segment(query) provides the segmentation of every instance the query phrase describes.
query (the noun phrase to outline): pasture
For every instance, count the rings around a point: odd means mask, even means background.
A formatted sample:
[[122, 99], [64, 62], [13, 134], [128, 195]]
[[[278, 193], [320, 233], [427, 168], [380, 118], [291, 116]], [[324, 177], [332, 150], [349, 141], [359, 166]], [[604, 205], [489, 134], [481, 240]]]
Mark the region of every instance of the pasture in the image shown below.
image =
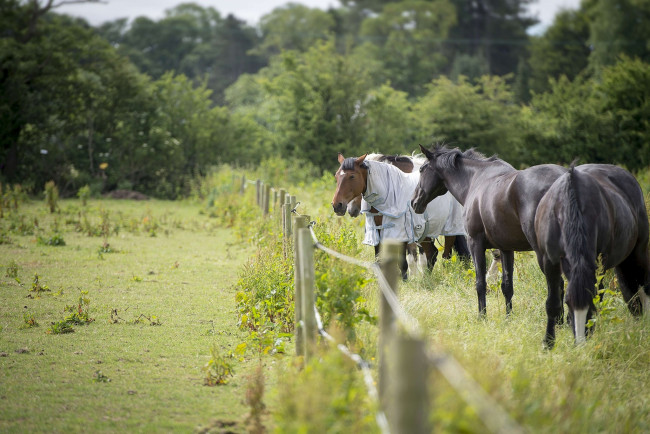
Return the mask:
[[[135, 202], [108, 200], [91, 200], [85, 208], [78, 199], [59, 201], [60, 211], [51, 215], [42, 201], [24, 204], [1, 219], [3, 242], [0, 246], [0, 403], [0, 432], [127, 432], [142, 431], [189, 432], [207, 428], [245, 432], [243, 421], [248, 411], [243, 399], [250, 362], [227, 358], [235, 374], [225, 386], [205, 387], [203, 366], [210, 360], [213, 345], [224, 358], [245, 338], [236, 325], [234, 289], [239, 268], [251, 251], [247, 244], [237, 241], [231, 231], [219, 227], [205, 215], [200, 215], [198, 206], [187, 203], [157, 201]], [[70, 314], [66, 306], [78, 308], [80, 295], [89, 303], [80, 303], [91, 322], [73, 326], [74, 333], [48, 334], [47, 330]], [[46, 245], [49, 240], [63, 239], [66, 245]], [[41, 290], [32, 291], [35, 274]], [[29, 318], [39, 325], [30, 327]]]
[[[82, 204], [76, 200], [61, 201], [61, 213], [50, 215], [42, 201], [21, 205], [19, 215], [0, 220], [6, 238], [0, 246], [2, 309], [0, 313], [1, 390], [0, 429], [11, 432], [81, 430], [104, 431], [246, 431], [247, 406], [243, 401], [257, 357], [233, 355], [238, 345], [250, 339], [249, 333], [237, 329], [240, 312], [235, 297], [245, 273], [255, 276], [257, 286], [277, 278], [273, 264], [282, 260], [282, 245], [275, 213], [267, 222], [250, 210], [255, 194], [251, 190], [235, 202], [225, 193], [213, 197], [216, 220], [206, 205], [187, 202], [159, 202], [91, 201], [87, 207], [88, 225], [84, 224]], [[488, 282], [486, 318], [478, 319], [473, 268], [455, 258], [438, 261], [430, 275], [414, 276], [399, 286], [399, 299], [408, 312], [418, 319], [431, 346], [454, 355], [485, 390], [527, 432], [647, 432], [650, 428], [650, 390], [650, 321], [633, 319], [624, 305], [612, 274], [602, 277], [610, 292], [601, 307], [593, 337], [577, 348], [569, 327], [559, 326], [554, 350], [543, 349], [546, 285], [532, 252], [515, 254], [512, 311], [508, 318], [498, 281]], [[277, 432], [379, 432], [374, 420], [375, 405], [369, 400], [357, 369], [335, 350], [324, 345], [321, 354], [301, 370], [293, 357], [261, 354], [265, 379], [266, 429]], [[325, 245], [370, 261], [374, 249], [359, 245], [363, 237], [362, 219], [335, 216], [329, 204], [335, 187], [331, 175], [290, 188], [300, 202], [298, 211], [317, 220], [315, 230]], [[437, 430], [445, 432], [486, 432], [478, 416], [435, 370], [427, 380], [432, 392], [430, 419]], [[371, 279], [362, 285], [352, 312], [320, 312], [330, 318], [356, 315], [354, 333], [332, 332], [372, 363], [376, 362], [377, 326], [359, 316], [364, 309], [376, 316], [378, 299], [376, 283]], [[74, 326], [74, 334], [47, 334], [48, 327], [68, 315], [64, 307], [77, 304], [81, 291], [88, 291], [90, 324]], [[232, 363], [234, 375], [225, 386], [205, 387], [203, 366], [211, 359], [210, 349], [214, 346]], [[321, 284], [336, 273], [340, 283], [353, 274], [370, 277], [352, 266], [338, 270], [338, 264], [317, 254], [317, 279]], [[343, 287], [326, 284], [317, 290], [323, 306], [338, 309], [337, 300], [348, 294]], [[102, 230], [102, 221], [109, 229], [109, 237], [90, 236], [78, 227]], [[42, 245], [54, 232], [61, 234], [66, 246]], [[51, 291], [31, 292], [34, 275]], [[25, 327], [31, 313], [40, 326]], [[226, 229], [219, 223], [230, 218], [234, 227]], [[285, 345], [289, 356], [293, 352], [292, 343]], [[20, 283], [10, 276], [15, 269]]]
[[[488, 282], [486, 318], [478, 317], [473, 267], [456, 259], [439, 260], [430, 275], [412, 277], [400, 286], [399, 298], [408, 312], [418, 319], [432, 347], [454, 355], [478, 383], [528, 432], [647, 432], [650, 428], [650, 393], [644, 385], [650, 384], [650, 320], [632, 318], [622, 298], [612, 272], [601, 275], [606, 291], [604, 300], [599, 304], [601, 314], [595, 319], [594, 334], [584, 345], [575, 346], [572, 331], [565, 325], [558, 326], [556, 344], [553, 350], [544, 349], [546, 282], [532, 252], [515, 253], [513, 284], [512, 314], [506, 318], [506, 305], [497, 280]], [[444, 432], [486, 432], [479, 417], [445, 381], [442, 376], [434, 372], [429, 379], [433, 393], [431, 419], [433, 426]], [[357, 227], [359, 242], [362, 238], [362, 220], [348, 217], [333, 217], [329, 203], [334, 193], [334, 182], [325, 178], [313, 188], [296, 194], [301, 204], [299, 212], [324, 217], [316, 224], [316, 231], [324, 234], [341, 233], [348, 224]], [[359, 352], [375, 356], [378, 327], [364, 323], [359, 325], [354, 346]], [[326, 418], [316, 416], [313, 407], [295, 411], [295, 402], [289, 414], [303, 421], [303, 425], [287, 425], [315, 428]], [[306, 381], [295, 386], [295, 393], [303, 397], [309, 391], [322, 389], [327, 380], [318, 379], [310, 372]], [[377, 287], [374, 282], [366, 286], [364, 307], [376, 313], [378, 304]], [[361, 255], [366, 260], [372, 259], [372, 248], [364, 245]], [[323, 376], [332, 378], [331, 369], [322, 366]], [[279, 413], [292, 406], [279, 401]], [[372, 421], [357, 429], [373, 429]], [[642, 177], [641, 184], [646, 192], [647, 181]], [[331, 399], [330, 405], [336, 409], [337, 400]], [[359, 393], [353, 386], [350, 393]], [[312, 424], [310, 418], [320, 421]]]

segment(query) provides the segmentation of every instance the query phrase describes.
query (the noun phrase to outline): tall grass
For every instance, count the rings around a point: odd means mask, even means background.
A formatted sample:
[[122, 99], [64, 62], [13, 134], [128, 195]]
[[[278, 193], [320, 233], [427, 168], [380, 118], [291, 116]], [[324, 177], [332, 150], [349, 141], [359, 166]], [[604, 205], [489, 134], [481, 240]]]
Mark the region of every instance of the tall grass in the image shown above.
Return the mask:
[[[513, 312], [506, 318], [504, 300], [497, 281], [490, 284], [487, 318], [479, 318], [472, 265], [456, 260], [439, 260], [432, 273], [412, 278], [399, 286], [399, 297], [406, 310], [420, 322], [430, 346], [453, 355], [499, 405], [526, 429], [535, 432], [648, 432], [650, 428], [650, 393], [646, 387], [650, 382], [650, 321], [632, 318], [621, 298], [615, 279], [608, 277], [609, 288], [613, 290], [612, 311], [598, 318], [594, 334], [585, 345], [575, 346], [571, 330], [565, 325], [559, 326], [555, 349], [544, 349], [546, 283], [532, 252], [521, 252], [515, 258]], [[313, 362], [296, 376], [281, 374], [276, 422], [280, 432], [321, 431], [338, 432], [336, 414], [345, 417], [331, 398], [338, 393], [359, 398], [345, 401], [349, 414], [364, 414], [370, 407], [360, 385], [345, 381], [349, 374], [338, 355], [329, 354]], [[433, 427], [444, 432], [485, 432], [474, 408], [468, 406], [440, 375], [434, 372], [429, 379], [433, 393], [431, 416]], [[319, 224], [331, 231], [325, 238], [334, 238], [349, 231], [356, 232], [361, 239], [362, 226], [360, 221], [334, 216], [329, 205], [334, 189], [334, 180], [326, 174], [296, 189], [302, 213], [317, 217]], [[355, 323], [356, 334], [347, 335], [349, 344], [361, 351], [370, 361], [375, 361], [377, 330], [370, 320]], [[360, 297], [371, 315], [377, 313], [378, 288], [372, 280], [361, 288]], [[371, 259], [371, 248], [366, 247], [356, 253], [364, 259]]]

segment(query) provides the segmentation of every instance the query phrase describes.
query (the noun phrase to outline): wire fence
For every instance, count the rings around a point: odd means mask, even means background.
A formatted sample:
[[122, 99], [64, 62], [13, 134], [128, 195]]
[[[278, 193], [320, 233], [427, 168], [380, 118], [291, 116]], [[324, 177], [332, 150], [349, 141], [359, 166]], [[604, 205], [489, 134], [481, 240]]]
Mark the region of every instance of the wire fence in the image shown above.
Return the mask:
[[[284, 193], [274, 194], [273, 205], [280, 199], [282, 224], [285, 239], [293, 239], [295, 279], [296, 327], [296, 353], [309, 358], [316, 334], [335, 345], [340, 352], [355, 362], [362, 372], [368, 395], [380, 405], [375, 418], [381, 431], [385, 434], [392, 432], [405, 433], [430, 432], [428, 424], [429, 401], [426, 386], [427, 366], [433, 366], [466, 402], [475, 409], [480, 419], [489, 431], [495, 433], [523, 433], [524, 429], [514, 421], [502, 407], [490, 397], [453, 356], [443, 351], [427, 349], [419, 322], [402, 307], [396, 294], [399, 280], [397, 270], [400, 244], [388, 241], [382, 244], [382, 255], [379, 262], [370, 262], [351, 257], [324, 246], [318, 239], [313, 229], [315, 222], [309, 220], [309, 216], [298, 214], [296, 197]], [[314, 268], [313, 252], [314, 248], [347, 263], [367, 269], [375, 275], [381, 294], [378, 381], [379, 389], [375, 386], [370, 363], [336, 340], [324, 330], [320, 314], [316, 308], [314, 296]], [[258, 202], [267, 216], [269, 203], [264, 197], [270, 197], [270, 189], [256, 180]], [[391, 353], [397, 360], [387, 361], [387, 345], [396, 346]], [[388, 393], [399, 395], [391, 397], [396, 406], [392, 406]], [[402, 333], [397, 332], [397, 324], [401, 325]], [[389, 375], [394, 384], [391, 388], [388, 379]]]

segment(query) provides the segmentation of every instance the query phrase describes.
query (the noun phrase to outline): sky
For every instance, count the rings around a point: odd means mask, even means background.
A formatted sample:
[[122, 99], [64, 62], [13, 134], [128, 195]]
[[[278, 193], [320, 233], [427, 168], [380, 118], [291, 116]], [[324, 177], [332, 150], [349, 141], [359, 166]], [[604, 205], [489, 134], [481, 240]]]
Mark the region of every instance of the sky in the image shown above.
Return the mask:
[[[146, 16], [154, 20], [164, 18], [164, 11], [174, 7], [181, 3], [190, 1], [198, 4], [203, 7], [212, 7], [218, 11], [224, 16], [232, 14], [236, 17], [245, 21], [250, 25], [256, 25], [259, 21], [260, 17], [270, 12], [277, 7], [285, 5], [290, 0], [104, 0], [104, 3], [88, 4], [71, 4], [58, 7], [55, 11], [85, 18], [92, 25], [97, 25], [120, 18], [125, 18], [133, 19], [140, 16]], [[532, 14], [540, 20], [540, 24], [529, 30], [533, 34], [538, 34], [551, 24], [556, 13], [562, 8], [577, 9], [580, 0], [539, 0], [530, 7]], [[339, 0], [293, 0], [293, 2], [302, 4], [308, 7], [326, 9], [330, 7], [340, 7]]]

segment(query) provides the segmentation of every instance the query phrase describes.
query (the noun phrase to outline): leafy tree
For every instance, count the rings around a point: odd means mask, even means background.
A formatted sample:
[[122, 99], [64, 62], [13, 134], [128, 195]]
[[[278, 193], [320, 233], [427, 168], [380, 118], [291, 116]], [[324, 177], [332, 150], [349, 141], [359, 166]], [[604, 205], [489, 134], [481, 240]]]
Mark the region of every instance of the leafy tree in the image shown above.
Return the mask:
[[624, 57], [616, 64], [604, 70], [602, 74], [602, 78], [594, 90], [595, 95], [599, 102], [600, 109], [611, 121], [613, 134], [604, 137], [605, 141], [604, 146], [611, 154], [610, 161], [622, 164], [633, 170], [641, 169], [650, 166], [650, 65], [638, 59], [631, 59]]
[[272, 133], [275, 148], [282, 157], [305, 159], [322, 168], [331, 167], [337, 152], [356, 153], [364, 131], [359, 127], [362, 123], [360, 103], [364, 100], [367, 90], [364, 72], [343, 56], [336, 54], [333, 42], [316, 44], [303, 55], [293, 51], [286, 52], [281, 56], [280, 73], [265, 84], [265, 89], [270, 99], [270, 103], [265, 114], [265, 124]]
[[228, 15], [225, 19], [213, 8], [204, 8], [194, 3], [184, 3], [166, 11], [166, 17], [156, 22], [143, 16], [136, 18], [128, 29], [124, 20], [118, 20], [102, 25], [97, 31], [117, 47], [120, 53], [129, 57], [142, 71], [157, 79], [167, 72], [183, 73], [200, 85], [206, 78], [208, 87], [213, 90], [212, 99], [218, 103], [223, 102], [223, 90], [234, 82], [240, 74], [256, 72], [263, 64], [262, 58], [249, 52], [259, 44], [259, 39], [254, 29], [232, 15]]
[[550, 89], [549, 78], [558, 79], [561, 75], [565, 75], [572, 81], [577, 75], [587, 67], [589, 56], [591, 51], [588, 44], [589, 36], [589, 21], [587, 15], [581, 10], [563, 10], [556, 15], [554, 21], [542, 36], [532, 38], [529, 49], [530, 53], [529, 63], [530, 67], [529, 88], [536, 93], [546, 92]]
[[551, 79], [551, 91], [533, 96], [530, 108], [524, 109], [522, 129], [525, 133], [526, 152], [531, 162], [555, 162], [567, 164], [577, 157], [580, 162], [621, 164], [634, 171], [650, 165], [650, 157], [648, 120], [650, 116], [650, 66], [638, 60], [624, 59], [615, 65], [603, 70], [599, 79], [587, 79], [581, 74], [572, 81], [563, 76], [556, 80]]
[[529, 164], [550, 163], [567, 164], [581, 156], [584, 162], [611, 162], [601, 152], [599, 144], [604, 136], [611, 134], [609, 122], [599, 111], [592, 97], [593, 83], [580, 74], [573, 82], [563, 75], [558, 79], [550, 79], [550, 91], [533, 95], [530, 105], [522, 111], [521, 130], [524, 136], [523, 141], [526, 145], [524, 152], [524, 158]]
[[520, 152], [520, 138], [516, 127], [519, 110], [513, 103], [514, 97], [504, 78], [493, 76], [484, 76], [475, 84], [471, 84], [462, 75], [455, 84], [445, 76], [435, 80], [427, 86], [428, 92], [417, 100], [413, 107], [413, 114], [418, 125], [418, 141], [422, 143], [441, 142], [464, 149], [474, 147], [488, 155], [497, 154], [515, 166], [522, 162]]
[[379, 15], [368, 18], [363, 22], [360, 34], [374, 49], [374, 57], [382, 62], [385, 73], [384, 81], [390, 80], [395, 88], [413, 95], [421, 92], [425, 84], [441, 73], [448, 60], [441, 54], [441, 41], [446, 38], [450, 27], [455, 23], [454, 6], [447, 0], [424, 1], [416, 0], [388, 3]]
[[363, 109], [364, 129], [361, 145], [361, 153], [372, 152], [379, 152], [387, 154], [398, 154], [411, 153], [417, 149], [417, 145], [414, 141], [415, 129], [415, 123], [410, 112], [410, 104], [408, 100], [408, 95], [404, 92], [394, 90], [391, 86], [385, 84], [369, 91], [362, 105]]
[[582, 4], [590, 17], [590, 44], [593, 50], [589, 59], [590, 65], [596, 69], [616, 63], [619, 56], [624, 55], [632, 57], [638, 57], [645, 61], [650, 61], [650, 3], [642, 0], [587, 0]]
[[12, 182], [21, 181], [39, 189], [47, 180], [54, 179], [62, 189], [62, 194], [68, 194], [81, 170], [96, 171], [97, 139], [107, 127], [107, 118], [122, 115], [121, 104], [135, 94], [132, 87], [134, 80], [120, 81], [122, 88], [129, 88], [124, 95], [119, 95], [115, 88], [105, 88], [105, 81], [113, 74], [119, 73], [126, 77], [128, 68], [113, 52], [107, 43], [93, 34], [84, 22], [44, 12], [34, 2], [24, 5], [14, 2], [3, 4], [12, 20], [6, 22], [8, 31], [0, 41], [0, 54], [3, 73], [0, 82], [3, 97], [0, 101], [0, 115], [2, 119], [1, 149], [3, 177]]
[[286, 5], [276, 8], [270, 13], [262, 17], [259, 26], [262, 33], [262, 41], [256, 51], [268, 58], [285, 50], [295, 50], [303, 52], [310, 48], [315, 42], [328, 39], [332, 33], [335, 25], [334, 18], [328, 13], [316, 8], [311, 8], [295, 3], [287, 3]]
[[[501, 75], [515, 72], [520, 57], [525, 54], [525, 45], [528, 39], [526, 31], [531, 26], [536, 24], [537, 20], [527, 15], [527, 7], [534, 0], [451, 0], [456, 9], [457, 19], [454, 26], [450, 29], [446, 52], [449, 58], [455, 58], [460, 55], [472, 56], [476, 62], [481, 62], [490, 74]], [[467, 74], [471, 71], [459, 70], [459, 74]], [[453, 62], [456, 69], [462, 67]]]

